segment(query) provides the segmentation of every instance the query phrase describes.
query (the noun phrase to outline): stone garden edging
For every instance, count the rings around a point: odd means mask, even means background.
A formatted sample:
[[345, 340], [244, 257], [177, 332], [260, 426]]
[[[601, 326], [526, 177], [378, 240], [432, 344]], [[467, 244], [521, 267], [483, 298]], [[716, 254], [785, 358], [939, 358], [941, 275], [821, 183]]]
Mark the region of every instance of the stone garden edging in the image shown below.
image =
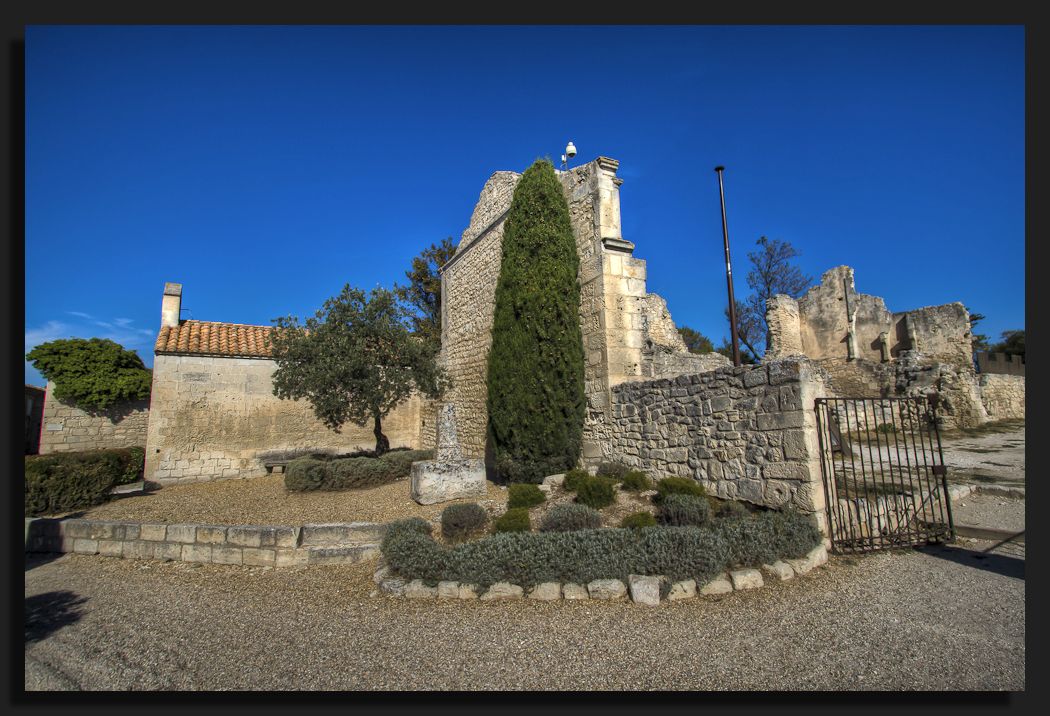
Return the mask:
[[[594, 580], [586, 585], [552, 582], [539, 584], [528, 590], [519, 585], [500, 582], [492, 585], [480, 595], [476, 586], [452, 581], [441, 581], [434, 587], [428, 587], [419, 579], [408, 581], [393, 575], [387, 566], [383, 565], [374, 573], [374, 580], [378, 587], [376, 594], [417, 599], [478, 599], [484, 601], [527, 598], [541, 601], [572, 600], [617, 600], [629, 597], [635, 603], [657, 606], [661, 601], [661, 576], [629, 575], [628, 584], [616, 579]], [[779, 560], [769, 565], [762, 565], [762, 569], [737, 569], [724, 573], [699, 588], [694, 579], [672, 583], [665, 601], [675, 601], [703, 596], [714, 596], [736, 591], [765, 587], [764, 572], [773, 580], [784, 581], [809, 572], [827, 562], [828, 554], [824, 545], [819, 545], [802, 558]]]
[[73, 553], [135, 559], [148, 559], [249, 566], [280, 567], [352, 564], [379, 557], [379, 546], [386, 524], [365, 522], [314, 524], [299, 526], [218, 525], [187, 523], [154, 523], [126, 521], [50, 518], [25, 518], [25, 553]]

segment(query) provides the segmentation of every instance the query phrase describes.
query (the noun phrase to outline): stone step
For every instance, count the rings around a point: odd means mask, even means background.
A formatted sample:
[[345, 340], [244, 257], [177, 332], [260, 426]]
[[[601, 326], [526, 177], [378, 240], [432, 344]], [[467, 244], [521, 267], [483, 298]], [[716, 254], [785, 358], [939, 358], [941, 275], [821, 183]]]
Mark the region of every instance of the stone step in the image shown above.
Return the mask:
[[338, 545], [314, 546], [300, 548], [306, 551], [306, 565], [333, 565], [356, 564], [378, 558], [380, 554], [379, 544], [357, 544], [347, 545]]

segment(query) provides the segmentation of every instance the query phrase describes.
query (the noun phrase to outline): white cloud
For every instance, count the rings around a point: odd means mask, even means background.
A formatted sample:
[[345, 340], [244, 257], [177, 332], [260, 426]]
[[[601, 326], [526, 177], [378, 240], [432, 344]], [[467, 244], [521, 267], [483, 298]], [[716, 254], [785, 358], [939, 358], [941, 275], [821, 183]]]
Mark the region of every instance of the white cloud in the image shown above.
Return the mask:
[[67, 311], [68, 314], [71, 315], [86, 319], [93, 319], [93, 316], [82, 312], [76, 311]]

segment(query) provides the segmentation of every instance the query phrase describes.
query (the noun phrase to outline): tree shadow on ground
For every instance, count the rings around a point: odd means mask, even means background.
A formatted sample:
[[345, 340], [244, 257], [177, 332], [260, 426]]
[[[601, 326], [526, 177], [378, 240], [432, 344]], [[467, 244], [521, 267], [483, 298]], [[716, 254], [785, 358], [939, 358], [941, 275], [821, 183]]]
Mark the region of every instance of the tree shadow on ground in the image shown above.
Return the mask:
[[981, 551], [969, 549], [953, 545], [930, 545], [917, 548], [918, 551], [933, 557], [955, 562], [962, 565], [996, 573], [1005, 576], [1025, 581], [1025, 559], [995, 553], [988, 550]]
[[87, 599], [67, 590], [60, 590], [25, 598], [25, 643], [30, 643], [40, 641], [56, 631], [80, 620], [83, 615], [82, 608]]

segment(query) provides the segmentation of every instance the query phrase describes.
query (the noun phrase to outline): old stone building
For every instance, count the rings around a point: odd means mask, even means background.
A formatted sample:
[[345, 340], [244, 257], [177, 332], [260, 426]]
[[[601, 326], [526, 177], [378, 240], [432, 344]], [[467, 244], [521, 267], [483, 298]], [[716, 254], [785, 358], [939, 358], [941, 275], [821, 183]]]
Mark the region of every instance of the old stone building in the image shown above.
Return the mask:
[[974, 366], [970, 317], [964, 306], [959, 302], [898, 312], [889, 312], [882, 298], [856, 292], [853, 268], [841, 265], [823, 273], [820, 284], [811, 288], [798, 300], [784, 295], [773, 296], [766, 307], [769, 330], [765, 362], [789, 356], [806, 356], [827, 372], [830, 391], [841, 397], [884, 397], [938, 394], [941, 420], [945, 427], [970, 427], [993, 419], [985, 404], [994, 404], [995, 418], [1023, 416], [1023, 380], [979, 380]]
[[[634, 256], [634, 243], [622, 237], [619, 192], [622, 181], [616, 177], [618, 161], [602, 156], [592, 162], [559, 174], [568, 203], [580, 260], [579, 277], [581, 288], [580, 317], [585, 356], [585, 387], [587, 407], [583, 438], [583, 458], [590, 463], [610, 456], [612, 388], [621, 383], [707, 371], [730, 363], [718, 353], [699, 355], [689, 353], [675, 327], [663, 298], [646, 292], [646, 262]], [[495, 290], [500, 268], [504, 224], [520, 173], [499, 170], [486, 183], [453, 258], [442, 269], [442, 361], [454, 386], [445, 400], [455, 405], [460, 443], [467, 457], [485, 457], [487, 424], [486, 391], [487, 356], [491, 343]]]
[[[226, 478], [247, 478], [267, 474], [267, 460], [307, 452], [345, 453], [374, 447], [372, 428], [348, 424], [336, 433], [319, 421], [306, 401], [279, 400], [273, 393], [272, 374], [276, 368], [267, 340], [272, 327], [179, 319], [182, 285], [168, 282], [164, 290], [161, 327], [156, 341], [146, 449], [145, 479], [155, 483], [166, 484]], [[433, 421], [423, 414], [423, 400], [414, 395], [397, 407], [382, 423], [392, 448], [433, 446]]]

